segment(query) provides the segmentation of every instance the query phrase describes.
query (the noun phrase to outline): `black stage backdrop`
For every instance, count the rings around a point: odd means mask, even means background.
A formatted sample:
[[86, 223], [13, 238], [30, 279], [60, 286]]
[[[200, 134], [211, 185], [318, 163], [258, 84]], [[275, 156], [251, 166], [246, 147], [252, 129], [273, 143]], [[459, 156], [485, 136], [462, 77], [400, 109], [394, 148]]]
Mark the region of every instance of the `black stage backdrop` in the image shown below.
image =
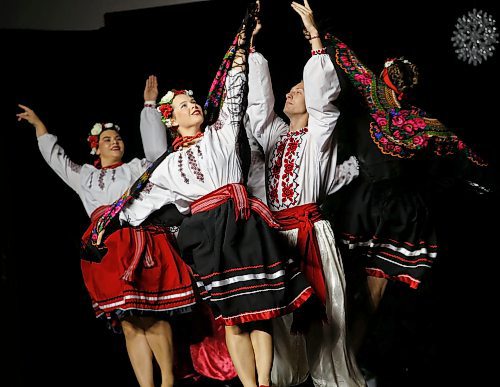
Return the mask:
[[[215, 1], [115, 13], [105, 15], [105, 27], [97, 31], [79, 32], [0, 30], [1, 68], [2, 220], [1, 247], [2, 341], [3, 363], [0, 378], [1, 386], [26, 386], [40, 383], [52, 386], [136, 386], [122, 338], [108, 332], [103, 323], [95, 320], [81, 277], [78, 257], [79, 237], [89, 222], [78, 197], [53, 173], [40, 156], [32, 127], [16, 122], [17, 102], [33, 107], [75, 162], [89, 162], [86, 136], [95, 121], [119, 122], [127, 145], [126, 159], [143, 156], [138, 125], [145, 79], [150, 73], [159, 76], [160, 96], [169, 88], [192, 88], [202, 101], [223, 55], [243, 16], [246, 4], [236, 1]], [[498, 335], [492, 315], [496, 299], [498, 213], [494, 196], [480, 197], [456, 190], [442, 199], [440, 228], [444, 249], [429, 281], [418, 292], [395, 286], [390, 288], [365, 361], [380, 374], [386, 386], [422, 386], [441, 385], [441, 380], [469, 381], [478, 386], [495, 376], [494, 362], [482, 352]], [[454, 129], [498, 168], [498, 52], [484, 63], [476, 67], [457, 60], [450, 39], [457, 18], [474, 8], [483, 9], [499, 20], [500, 13], [485, 2], [473, 1], [443, 9], [429, 1], [400, 5], [386, 3], [311, 1], [317, 20], [323, 19], [373, 69], [379, 70], [385, 58], [403, 54], [419, 65], [422, 79], [418, 94], [419, 105]], [[309, 55], [299, 19], [286, 1], [268, 0], [263, 3], [263, 29], [257, 40], [257, 47], [269, 59], [277, 101], [276, 110], [281, 111], [285, 92], [301, 79], [302, 68]]]

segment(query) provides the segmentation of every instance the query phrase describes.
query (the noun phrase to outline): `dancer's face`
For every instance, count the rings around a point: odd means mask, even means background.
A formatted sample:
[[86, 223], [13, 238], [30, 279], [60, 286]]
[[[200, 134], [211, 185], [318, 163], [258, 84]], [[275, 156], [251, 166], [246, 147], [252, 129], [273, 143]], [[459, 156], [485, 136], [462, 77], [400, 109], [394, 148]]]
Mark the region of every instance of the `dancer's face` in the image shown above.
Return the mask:
[[174, 97], [172, 104], [173, 110], [172, 117], [173, 121], [173, 126], [177, 126], [180, 128], [188, 128], [197, 127], [201, 128], [204, 118], [203, 111], [200, 105], [196, 103], [195, 99], [191, 96], [184, 94], [179, 94]]
[[284, 113], [288, 115], [303, 114], [307, 112], [305, 103], [304, 88], [304, 83], [302, 80], [301, 82], [291, 88], [291, 89], [286, 95], [286, 100], [284, 109]]
[[102, 160], [104, 159], [113, 162], [117, 162], [121, 161], [125, 150], [125, 146], [123, 141], [118, 131], [111, 129], [107, 129], [102, 132], [99, 137], [99, 142], [98, 147], [96, 153]]

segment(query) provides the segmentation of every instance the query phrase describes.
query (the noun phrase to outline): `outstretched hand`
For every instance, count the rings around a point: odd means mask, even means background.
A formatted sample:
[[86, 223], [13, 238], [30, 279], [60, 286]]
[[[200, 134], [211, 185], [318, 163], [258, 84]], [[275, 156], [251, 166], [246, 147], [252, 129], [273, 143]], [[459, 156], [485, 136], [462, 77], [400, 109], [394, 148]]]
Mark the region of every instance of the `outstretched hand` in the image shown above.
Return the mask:
[[316, 35], [318, 32], [316, 24], [314, 19], [313, 12], [307, 0], [304, 0], [304, 5], [300, 4], [294, 1], [291, 4], [291, 6], [294, 10], [301, 18], [304, 26], [304, 30], [310, 35]]
[[38, 125], [36, 124], [41, 124], [42, 122], [40, 119], [33, 110], [26, 106], [21, 104], [17, 104], [22, 110], [23, 108], [23, 112], [19, 113], [16, 114], [17, 120], [20, 121], [25, 120], [34, 126]]
[[48, 133], [48, 132], [44, 124], [41, 120], [36, 114], [33, 110], [26, 106], [21, 104], [17, 105], [24, 111], [16, 114], [17, 120], [20, 121], [24, 120], [35, 126], [37, 138], [42, 135]]
[[144, 92], [144, 101], [156, 101], [159, 93], [158, 88], [157, 77], [153, 75], [150, 75], [146, 81]]

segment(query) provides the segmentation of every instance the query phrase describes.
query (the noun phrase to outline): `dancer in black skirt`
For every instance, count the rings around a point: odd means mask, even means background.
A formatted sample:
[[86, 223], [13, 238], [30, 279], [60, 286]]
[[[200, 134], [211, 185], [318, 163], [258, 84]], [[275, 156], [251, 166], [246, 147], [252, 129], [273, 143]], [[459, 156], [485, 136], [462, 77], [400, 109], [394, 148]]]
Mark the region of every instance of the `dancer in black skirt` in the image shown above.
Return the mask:
[[178, 241], [182, 257], [191, 264], [204, 297], [209, 301], [217, 318], [225, 324], [227, 346], [243, 386], [255, 387], [257, 373], [259, 385], [269, 385], [273, 351], [269, 320], [290, 313], [304, 303], [312, 293], [312, 289], [294, 264], [289, 254], [278, 243], [277, 225], [267, 206], [260, 201], [247, 195], [239, 152], [238, 136], [242, 117], [245, 112], [244, 99], [246, 93], [245, 50], [237, 49], [225, 82], [225, 99], [217, 121], [203, 130], [204, 114], [188, 90], [171, 90], [160, 100], [160, 107], [166, 126], [170, 128], [175, 137], [173, 144], [175, 151], [166, 157], [152, 173], [147, 188], [120, 213], [120, 219], [134, 225], [139, 225], [154, 211], [169, 203], [174, 203], [181, 212], [192, 215], [184, 220], [178, 235]]
[[404, 58], [388, 59], [379, 77], [361, 63], [350, 48], [333, 36], [326, 36], [330, 43], [329, 51], [338, 74], [342, 91], [337, 103], [341, 112], [337, 130], [343, 138], [342, 142], [348, 149], [345, 154], [354, 154], [360, 162], [360, 176], [341, 195], [339, 209], [335, 214], [336, 229], [340, 232], [340, 242], [346, 246], [344, 258], [362, 257], [367, 277], [367, 289], [369, 297], [368, 311], [352, 321], [353, 346], [358, 349], [362, 342], [369, 317], [377, 308], [383, 296], [388, 280], [400, 281], [415, 289], [419, 286], [424, 275], [432, 266], [438, 254], [438, 244], [427, 191], [429, 178], [437, 162], [446, 158], [460, 165], [460, 172], [463, 177], [480, 175], [487, 164], [448, 128], [422, 110], [406, 102], [405, 95], [418, 81], [418, 72], [416, 66]]

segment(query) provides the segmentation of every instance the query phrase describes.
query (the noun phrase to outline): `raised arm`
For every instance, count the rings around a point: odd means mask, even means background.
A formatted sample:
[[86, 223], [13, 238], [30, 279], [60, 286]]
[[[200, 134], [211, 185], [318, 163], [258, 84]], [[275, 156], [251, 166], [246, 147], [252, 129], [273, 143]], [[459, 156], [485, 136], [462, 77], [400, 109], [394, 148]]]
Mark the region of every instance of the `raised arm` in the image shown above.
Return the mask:
[[251, 52], [249, 56], [249, 85], [247, 115], [247, 129], [263, 148], [265, 150], [274, 144], [274, 138], [278, 135], [288, 130], [288, 126], [274, 111], [275, 100], [269, 68], [268, 62], [263, 55], [255, 51], [254, 41], [257, 34], [261, 28], [261, 22], [257, 21], [256, 27], [252, 35], [251, 44]]
[[372, 87], [376, 84], [377, 80], [375, 74], [359, 60], [355, 53], [344, 43], [334, 36], [327, 34], [328, 44], [333, 52], [331, 53], [332, 59], [336, 64], [338, 71], [342, 71], [344, 74], [364, 98], [371, 98], [372, 91]]
[[81, 166], [71, 161], [66, 155], [62, 147], [57, 142], [57, 137], [49, 133], [45, 125], [32, 109], [24, 105], [19, 104], [18, 106], [23, 110], [23, 112], [16, 114], [18, 121], [24, 120], [30, 123], [35, 129], [36, 134], [40, 151], [43, 157], [48, 164], [58, 175], [68, 185], [79, 194], [79, 187]]
[[338, 77], [330, 57], [327, 55], [314, 20], [313, 13], [307, 1], [308, 0], [304, 0], [304, 5], [294, 2], [292, 3], [292, 7], [301, 18], [304, 26], [304, 33], [311, 45], [311, 50], [312, 56], [306, 64], [303, 75], [306, 108], [309, 114], [308, 125], [310, 134], [316, 143], [320, 152], [325, 152], [329, 150], [332, 139], [331, 136], [340, 113], [337, 107], [331, 103], [338, 97], [340, 90], [340, 85]]
[[246, 58], [245, 53], [243, 49], [237, 49], [232, 63], [232, 67], [227, 74], [224, 85], [224, 100], [217, 121], [206, 129], [212, 131], [213, 135], [220, 137], [222, 141], [231, 146], [236, 144], [237, 139], [240, 128], [240, 123], [244, 113], [243, 104], [244, 93], [247, 79], [245, 74]]
[[339, 80], [332, 62], [330, 58], [327, 54], [320, 54], [311, 56], [304, 69], [304, 88], [306, 108], [309, 114], [308, 125], [311, 137], [313, 138], [321, 152], [328, 151], [332, 140], [332, 134], [340, 114], [339, 109], [332, 103], [338, 96], [340, 92], [340, 87]]
[[266, 201], [265, 176], [265, 156], [258, 142], [250, 131], [249, 117], [246, 114], [244, 122], [245, 128], [249, 143], [250, 149], [250, 164], [248, 178], [246, 183], [249, 194], [258, 198], [265, 203]]
[[144, 92], [144, 107], [141, 112], [140, 123], [140, 130], [145, 156], [147, 160], [153, 162], [165, 152], [168, 146], [167, 139], [167, 134], [165, 125], [161, 122], [161, 113], [156, 110], [156, 102], [158, 95], [158, 85], [156, 76], [150, 75], [146, 81]]
[[311, 45], [311, 49], [317, 51], [323, 49], [323, 45], [314, 19], [313, 12], [307, 0], [304, 0], [304, 5], [300, 4], [294, 1], [291, 4], [292, 9], [299, 15], [302, 21], [303, 25], [303, 31], [305, 36], [309, 41]]

